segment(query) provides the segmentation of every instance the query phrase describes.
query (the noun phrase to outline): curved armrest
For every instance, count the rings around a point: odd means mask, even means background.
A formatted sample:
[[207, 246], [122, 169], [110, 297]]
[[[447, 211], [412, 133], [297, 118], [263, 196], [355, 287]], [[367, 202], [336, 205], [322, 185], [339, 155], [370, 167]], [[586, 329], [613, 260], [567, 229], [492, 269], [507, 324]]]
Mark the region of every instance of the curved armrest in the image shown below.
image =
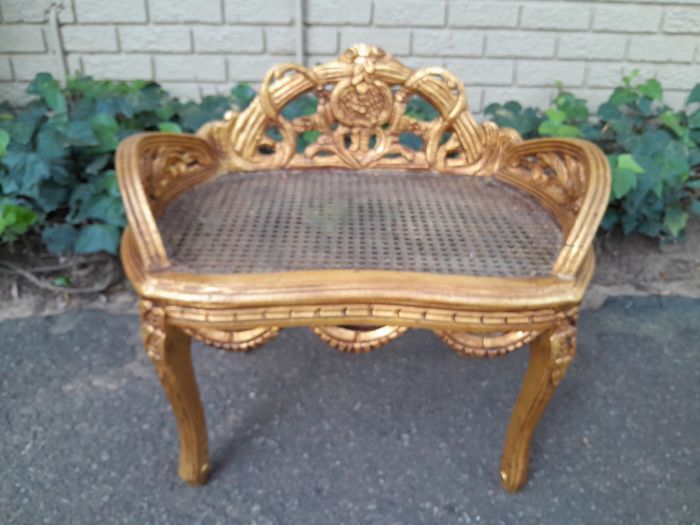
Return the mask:
[[559, 221], [565, 237], [564, 245], [552, 269], [553, 274], [570, 279], [575, 276], [585, 259], [608, 204], [611, 184], [610, 167], [604, 154], [594, 143], [578, 139], [545, 139], [529, 140], [514, 146], [507, 152], [503, 170], [498, 176], [515, 184], [534, 195], [553, 212]]
[[155, 219], [171, 199], [185, 189], [213, 175], [218, 165], [218, 161], [215, 150], [202, 139], [191, 135], [167, 133], [142, 133], [129, 137], [121, 142], [116, 154], [116, 171], [128, 221], [140, 254], [147, 270], [163, 269], [170, 264]]

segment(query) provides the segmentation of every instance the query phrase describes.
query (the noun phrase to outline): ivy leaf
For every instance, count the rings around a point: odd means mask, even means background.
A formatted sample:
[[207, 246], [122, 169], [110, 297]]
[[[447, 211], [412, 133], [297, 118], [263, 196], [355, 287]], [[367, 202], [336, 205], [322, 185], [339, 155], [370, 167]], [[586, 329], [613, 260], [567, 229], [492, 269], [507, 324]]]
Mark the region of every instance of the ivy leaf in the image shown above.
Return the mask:
[[108, 97], [97, 100], [95, 110], [98, 113], [103, 113], [113, 117], [119, 114], [131, 119], [134, 115], [134, 108], [128, 96], [110, 96]]
[[644, 169], [640, 166], [631, 154], [622, 154], [617, 157], [617, 166], [622, 169], [628, 170], [634, 173], [643, 173]]
[[686, 105], [690, 105], [692, 103], [700, 103], [700, 83], [697, 83], [691, 91], [688, 98], [686, 102]]
[[7, 165], [10, 171], [10, 175], [15, 182], [19, 192], [25, 195], [32, 196], [36, 194], [36, 188], [40, 181], [49, 179], [50, 173], [48, 164], [38, 154], [33, 152], [9, 151], [3, 158], [3, 162]]
[[550, 108], [545, 111], [546, 116], [548, 117], [548, 120], [552, 125], [557, 126], [563, 124], [567, 116], [565, 112], [554, 108]]
[[47, 248], [50, 253], [58, 255], [73, 251], [74, 245], [78, 235], [78, 231], [74, 226], [67, 224], [54, 224], [45, 227], [42, 232], [42, 239]]
[[673, 206], [666, 209], [664, 216], [663, 223], [669, 231], [673, 237], [677, 237], [682, 232], [686, 225], [689, 217], [689, 215], [678, 206]]
[[110, 154], [103, 154], [95, 157], [85, 168], [85, 173], [91, 175], [95, 175], [101, 172], [104, 168], [109, 163], [112, 158]]
[[90, 121], [91, 126], [98, 143], [96, 150], [100, 152], [114, 151], [118, 145], [119, 141], [117, 134], [119, 127], [114, 117], [103, 113], [98, 113], [91, 118]]
[[162, 122], [158, 124], [158, 129], [162, 132], [178, 133], [182, 133], [182, 130], [178, 124], [173, 122]]
[[637, 174], [643, 173], [644, 169], [638, 164], [632, 155], [628, 154], [621, 154], [611, 163], [613, 167], [612, 174], [612, 194], [615, 199], [620, 199], [626, 195], [637, 186]]
[[76, 253], [93, 253], [103, 251], [116, 255], [120, 238], [119, 230], [116, 226], [104, 224], [91, 224], [82, 228], [77, 238], [74, 249]]
[[107, 194], [100, 194], [95, 196], [91, 199], [82, 207], [80, 215], [82, 219], [96, 219], [112, 225], [121, 227], [125, 226], [125, 214], [121, 198], [116, 198]]
[[41, 184], [38, 189], [38, 193], [36, 197], [36, 201], [40, 208], [46, 213], [54, 211], [64, 206], [68, 199], [69, 190], [67, 187], [61, 186], [49, 181]]
[[581, 137], [581, 130], [575, 126], [569, 125], [556, 125], [549, 121], [544, 121], [539, 125], [538, 130], [541, 135], [546, 136], [573, 137]]
[[[692, 129], [700, 129], [700, 108], [699, 108], [689, 115], [688, 120], [688, 127]], [[700, 86], [700, 84], [697, 85]]]
[[641, 94], [653, 100], [661, 101], [663, 91], [661, 84], [655, 79], [649, 79], [644, 83], [639, 85], [637, 88]]
[[45, 124], [37, 136], [37, 152], [44, 160], [49, 161], [63, 157], [67, 154], [64, 137], [55, 129]]
[[107, 191], [108, 194], [114, 197], [121, 198], [118, 183], [116, 176], [116, 172], [113, 170], [108, 170], [105, 174], [102, 180], [102, 185], [103, 189]]
[[653, 112], [652, 103], [652, 99], [645, 97], [637, 99], [636, 104], [637, 108], [644, 117], [648, 117], [652, 116]]
[[659, 116], [659, 120], [676, 134], [681, 139], [685, 134], [685, 128], [682, 127], [679, 120], [677, 116], [670, 111], [666, 111]]
[[234, 102], [241, 110], [246, 109], [255, 97], [255, 92], [249, 85], [244, 83], [241, 83], [232, 89], [231, 94], [234, 100]]
[[67, 139], [70, 145], [77, 147], [94, 146], [99, 144], [99, 143], [92, 129], [91, 123], [85, 120], [70, 121], [67, 128]]
[[608, 102], [614, 106], [624, 105], [633, 103], [637, 98], [633, 90], [627, 87], [617, 87], [612, 94], [608, 100]]
[[27, 93], [39, 95], [45, 101], [49, 108], [58, 113], [66, 113], [66, 101], [58, 83], [49, 73], [38, 73], [27, 89]]
[[27, 232], [36, 219], [36, 213], [30, 209], [24, 207], [10, 202], [6, 202], [0, 206], [0, 238], [5, 242], [13, 242], [19, 236]]
[[616, 199], [620, 199], [637, 186], [637, 178], [634, 172], [627, 170], [618, 169], [613, 171], [612, 176], [612, 191], [613, 195]]

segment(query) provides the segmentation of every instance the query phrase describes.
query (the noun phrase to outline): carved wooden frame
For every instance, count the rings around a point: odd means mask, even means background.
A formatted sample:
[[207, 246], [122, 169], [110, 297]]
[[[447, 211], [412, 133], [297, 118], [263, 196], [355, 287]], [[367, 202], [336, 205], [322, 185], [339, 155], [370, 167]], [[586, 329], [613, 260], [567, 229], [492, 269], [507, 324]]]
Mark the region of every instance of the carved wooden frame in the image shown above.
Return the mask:
[[[505, 354], [531, 341], [531, 361], [509, 426], [501, 464], [501, 482], [511, 492], [520, 489], [526, 479], [530, 439], [539, 417], [574, 356], [577, 309], [594, 270], [592, 240], [605, 209], [610, 189], [609, 167], [603, 153], [592, 143], [570, 139], [538, 139], [524, 142], [513, 129], [500, 129], [491, 123], [478, 124], [469, 113], [463, 85], [450, 73], [438, 67], [413, 71], [376, 47], [360, 45], [348, 49], [338, 60], [310, 68], [284, 64], [269, 71], [257, 97], [243, 113], [230, 112], [224, 120], [207, 124], [195, 135], [152, 133], [136, 135], [123, 141], [117, 153], [117, 172], [129, 223], [122, 241], [121, 254], [127, 274], [142, 299], [142, 330], [146, 349], [172, 402], [181, 435], [180, 476], [191, 483], [204, 483], [209, 466], [204, 418], [189, 357], [190, 335], [227, 350], [245, 351], [267, 342], [284, 326], [310, 326], [327, 342], [339, 350], [361, 352], [383, 345], [410, 327], [432, 329], [461, 355], [486, 357]], [[566, 239], [548, 277], [482, 277], [404, 272], [326, 270], [260, 274], [200, 275], [173, 271], [155, 219], [177, 195], [202, 182], [228, 172], [276, 169], [312, 169], [329, 167], [351, 169], [378, 168], [427, 169], [453, 176], [494, 176], [534, 196], [558, 221]], [[282, 113], [286, 105], [307, 92], [319, 99], [316, 114], [287, 120]], [[421, 96], [437, 110], [438, 118], [428, 122], [417, 121], [404, 113], [410, 96]], [[414, 133], [423, 141], [421, 151], [409, 150], [398, 141], [400, 133]], [[297, 134], [318, 131], [317, 141], [298, 153]], [[272, 139], [269, 129], [274, 127], [281, 140]]]

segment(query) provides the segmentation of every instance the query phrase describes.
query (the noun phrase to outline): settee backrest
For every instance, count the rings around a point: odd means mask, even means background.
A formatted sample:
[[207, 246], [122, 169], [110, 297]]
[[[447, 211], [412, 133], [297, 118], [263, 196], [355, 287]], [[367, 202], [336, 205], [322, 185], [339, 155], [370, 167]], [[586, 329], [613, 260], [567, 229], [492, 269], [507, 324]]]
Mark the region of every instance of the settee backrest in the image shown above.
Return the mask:
[[[258, 96], [244, 112], [230, 112], [224, 121], [210, 123], [199, 132], [229, 160], [232, 169], [263, 169], [329, 167], [358, 169], [367, 168], [408, 168], [476, 174], [493, 174], [499, 167], [509, 146], [521, 141], [515, 130], [497, 128], [493, 123], [478, 124], [469, 112], [464, 86], [453, 74], [442, 68], [410, 69], [378, 47], [360, 44], [349, 48], [335, 61], [313, 67], [284, 64], [271, 69], [263, 80]], [[287, 118], [285, 109], [301, 96], [316, 97], [316, 111], [311, 114]], [[407, 109], [413, 96], [421, 98], [436, 110], [436, 118], [427, 121], [417, 119]], [[300, 143], [301, 134], [314, 141]]]

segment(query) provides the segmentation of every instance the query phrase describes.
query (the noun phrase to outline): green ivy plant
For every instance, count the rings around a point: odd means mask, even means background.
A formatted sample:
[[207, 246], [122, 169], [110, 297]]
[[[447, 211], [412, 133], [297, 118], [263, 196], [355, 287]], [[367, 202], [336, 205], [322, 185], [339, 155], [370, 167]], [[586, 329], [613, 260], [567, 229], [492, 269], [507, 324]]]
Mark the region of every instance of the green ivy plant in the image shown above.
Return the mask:
[[121, 140], [130, 135], [142, 131], [160, 130], [169, 132], [194, 131], [207, 121], [221, 117], [232, 106], [246, 107], [256, 93], [247, 85], [238, 85], [228, 96], [206, 97], [199, 103], [181, 101], [172, 97], [157, 84], [145, 81], [123, 82], [97, 81], [85, 76], [71, 77], [63, 89], [49, 73], [39, 73], [27, 90], [37, 97], [23, 108], [16, 110], [6, 105], [0, 107], [0, 149], [4, 154], [0, 171], [0, 185], [2, 200], [0, 211], [0, 233], [2, 242], [10, 242], [36, 225], [48, 250], [54, 253], [88, 253], [100, 251], [116, 253], [121, 231], [125, 225], [125, 215], [114, 172], [114, 153]]
[[639, 82], [637, 71], [626, 77], [595, 113], [591, 114], [584, 100], [560, 89], [551, 107], [543, 111], [510, 102], [503, 105], [493, 104], [486, 108], [486, 114], [500, 125], [514, 127], [527, 139], [540, 136], [581, 137], [597, 143], [607, 155], [611, 166], [612, 186], [609, 206], [601, 226], [607, 230], [620, 226], [625, 234], [636, 232], [665, 241], [682, 237], [691, 212], [700, 215], [700, 201], [698, 197], [700, 186], [700, 83], [692, 90], [683, 109], [676, 112], [663, 103], [663, 88], [656, 79]]
[[[0, 199], [0, 242], [5, 243], [11, 243], [29, 230], [36, 220], [36, 214], [29, 208], [22, 205], [20, 201], [9, 198], [3, 195]], [[10, 134], [5, 130], [0, 128], [0, 162], [6, 153], [8, 145], [10, 141]], [[0, 173], [1, 175], [4, 171], [4, 165], [0, 163]]]

